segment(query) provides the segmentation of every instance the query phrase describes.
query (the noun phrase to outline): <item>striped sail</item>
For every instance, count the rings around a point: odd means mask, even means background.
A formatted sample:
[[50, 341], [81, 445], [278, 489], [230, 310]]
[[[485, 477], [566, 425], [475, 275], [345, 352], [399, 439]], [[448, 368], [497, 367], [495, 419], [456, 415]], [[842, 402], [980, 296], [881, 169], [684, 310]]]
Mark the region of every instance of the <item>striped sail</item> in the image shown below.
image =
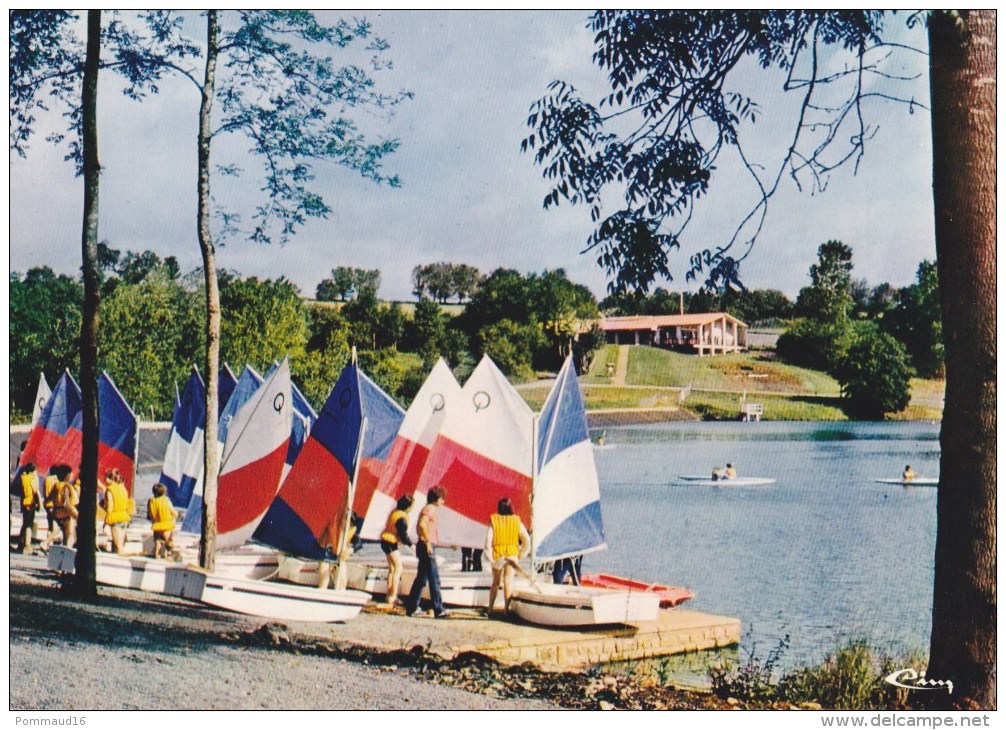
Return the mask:
[[138, 451], [138, 419], [110, 376], [104, 370], [98, 380], [99, 429], [98, 478], [103, 479], [106, 472], [112, 468], [117, 468], [122, 475], [128, 492], [133, 495]]
[[289, 442], [293, 408], [289, 364], [286, 358], [273, 373], [234, 414], [228, 426], [218, 482], [217, 505], [218, 533], [217, 544], [218, 548], [239, 547], [251, 537], [278, 491]]
[[50, 397], [43, 408], [38, 421], [32, 428], [26, 446], [19, 459], [19, 468], [30, 462], [35, 464], [39, 473], [44, 474], [54, 465], [59, 463], [60, 454], [66, 451], [66, 441], [72, 441], [79, 444], [81, 439], [82, 407], [81, 391], [67, 370], [60, 378]]
[[53, 394], [45, 378], [44, 373], [40, 373], [40, 378], [35, 401], [33, 407], [32, 422], [33, 427], [40, 419], [46, 403]]
[[[357, 505], [357, 499], [369, 501], [380, 475], [380, 468], [389, 453], [404, 414], [401, 408], [352, 363], [344, 369], [311, 430], [310, 435], [253, 538], [288, 553], [311, 559], [324, 558], [325, 534], [331, 524], [336, 526], [330, 533], [337, 543], [340, 539], [350, 503], [350, 488], [354, 487], [353, 505]], [[351, 480], [358, 471], [356, 484], [351, 486]], [[358, 445], [360, 457], [357, 464]]]
[[[106, 372], [102, 372], [98, 381], [99, 433], [98, 456], [98, 477], [101, 481], [109, 469], [116, 468], [121, 472], [127, 490], [132, 494], [135, 477], [138, 443], [138, 420], [112, 379]], [[56, 449], [47, 453], [50, 462], [48, 467], [40, 467], [38, 471], [43, 472], [54, 465], [64, 464], [70, 467], [75, 473], [79, 473], [82, 457], [82, 429], [83, 409], [77, 411]]]
[[168, 444], [165, 453], [160, 482], [166, 486], [169, 498], [176, 507], [187, 507], [201, 475], [203, 466], [205, 414], [205, 388], [197, 370], [193, 366], [182, 394], [180, 403], [174, 418]]
[[[231, 393], [225, 406], [220, 410], [218, 424], [218, 444], [219, 454], [222, 454], [231, 422], [242, 407], [252, 398], [263, 382], [262, 377], [250, 366], [246, 366], [240, 377], [230, 389]], [[181, 530], [185, 532], [200, 534], [202, 529], [203, 500], [202, 496], [203, 485], [204, 462], [201, 460], [196, 469], [192, 493], [189, 500]]]
[[[422, 473], [416, 492], [420, 504], [425, 503], [425, 496], [432, 486], [441, 485], [447, 489], [446, 504], [438, 510], [440, 544], [478, 548], [483, 547], [490, 515], [495, 512], [498, 499], [510, 497], [516, 513], [526, 525], [530, 523], [533, 413], [491, 360], [485, 355], [464, 386], [456, 408], [446, 414]], [[413, 511], [413, 526], [418, 517], [418, 509]]]
[[568, 357], [561, 369], [539, 417], [538, 432], [538, 467], [533, 496], [533, 533], [536, 560], [549, 561], [604, 549], [606, 545], [601, 516], [599, 485], [587, 424], [586, 413], [572, 358]]
[[[400, 497], [413, 494], [446, 413], [457, 406], [462, 389], [443, 359], [438, 359], [405, 415], [366, 513], [361, 534], [362, 539], [378, 540], [389, 515]], [[412, 512], [418, 514], [418, 508]]]

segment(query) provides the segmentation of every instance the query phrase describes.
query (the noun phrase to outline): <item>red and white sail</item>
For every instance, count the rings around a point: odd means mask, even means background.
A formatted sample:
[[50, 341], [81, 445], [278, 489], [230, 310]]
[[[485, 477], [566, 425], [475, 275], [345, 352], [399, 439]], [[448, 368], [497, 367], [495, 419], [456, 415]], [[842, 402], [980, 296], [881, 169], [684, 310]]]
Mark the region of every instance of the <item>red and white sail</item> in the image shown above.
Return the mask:
[[236, 413], [229, 424], [222, 457], [217, 496], [218, 531], [217, 547], [224, 548], [241, 546], [250, 538], [278, 492], [290, 439], [293, 407], [289, 362], [285, 359]]
[[[442, 357], [436, 363], [406, 413], [381, 474], [379, 481], [368, 508], [361, 533], [363, 539], [378, 540], [388, 518], [400, 497], [415, 493], [422, 472], [447, 413], [458, 406], [462, 389]], [[418, 505], [412, 512], [418, 514]]]
[[525, 525], [530, 525], [531, 507], [533, 412], [490, 359], [485, 355], [462, 389], [457, 408], [453, 408], [446, 414], [417, 486], [417, 508], [413, 510], [414, 522], [430, 488], [439, 484], [447, 489], [447, 498], [438, 515], [439, 541], [442, 545], [479, 548], [483, 546], [490, 517], [502, 497], [510, 497], [516, 513]]

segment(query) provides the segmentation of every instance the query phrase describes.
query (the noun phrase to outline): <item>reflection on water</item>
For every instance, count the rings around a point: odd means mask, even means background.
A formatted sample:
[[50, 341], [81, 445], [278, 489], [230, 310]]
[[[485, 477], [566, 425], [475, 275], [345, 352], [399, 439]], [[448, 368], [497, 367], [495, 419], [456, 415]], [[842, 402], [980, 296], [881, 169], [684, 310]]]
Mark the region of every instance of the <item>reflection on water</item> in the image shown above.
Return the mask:
[[[898, 476], [907, 463], [921, 476], [936, 477], [939, 471], [939, 424], [921, 423], [832, 424], [767, 422], [666, 424], [607, 429], [606, 448], [595, 451], [602, 491], [602, 506], [609, 551], [586, 557], [584, 570], [610, 572], [653, 582], [689, 586], [697, 595], [685, 608], [738, 617], [743, 622], [742, 657], [752, 650], [763, 655], [789, 635], [789, 646], [780, 663], [783, 668], [820, 661], [845, 640], [861, 638], [895, 653], [928, 646], [932, 593], [936, 489], [877, 484], [873, 479]], [[774, 477], [778, 482], [768, 487], [714, 488], [679, 483], [678, 474], [705, 474], [729, 461], [741, 476]]]

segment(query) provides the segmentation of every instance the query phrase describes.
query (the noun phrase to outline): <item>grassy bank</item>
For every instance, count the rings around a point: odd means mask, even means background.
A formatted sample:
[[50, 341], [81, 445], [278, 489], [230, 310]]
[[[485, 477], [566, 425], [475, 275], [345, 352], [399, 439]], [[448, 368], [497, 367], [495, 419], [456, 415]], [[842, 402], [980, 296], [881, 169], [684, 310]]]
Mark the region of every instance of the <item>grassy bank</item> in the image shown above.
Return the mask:
[[[838, 421], [849, 419], [843, 405], [839, 383], [828, 374], [779, 362], [771, 352], [745, 352], [712, 357], [701, 357], [644, 346], [629, 346], [625, 387], [611, 386], [618, 359], [618, 346], [606, 345], [596, 355], [589, 372], [580, 377], [588, 409], [681, 407], [702, 420], [736, 420], [740, 416], [742, 402], [763, 404], [765, 420]], [[912, 400], [906, 410], [887, 416], [892, 420], [941, 420], [944, 382], [917, 378], [911, 380]], [[548, 387], [542, 386], [523, 393], [532, 407], [540, 406]]]

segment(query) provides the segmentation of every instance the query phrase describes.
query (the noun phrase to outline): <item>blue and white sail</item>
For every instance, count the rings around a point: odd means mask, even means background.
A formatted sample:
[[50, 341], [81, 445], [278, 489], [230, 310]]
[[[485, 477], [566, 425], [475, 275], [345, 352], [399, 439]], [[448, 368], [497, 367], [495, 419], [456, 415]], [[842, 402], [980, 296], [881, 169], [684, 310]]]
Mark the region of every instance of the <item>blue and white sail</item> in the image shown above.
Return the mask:
[[[263, 383], [263, 379], [253, 367], [247, 365], [233, 386], [229, 388], [231, 392], [226, 404], [220, 411], [218, 423], [218, 456], [222, 454], [232, 420], [238, 412], [254, 395]], [[200, 462], [197, 479], [189, 500], [181, 530], [190, 533], [200, 533], [202, 528], [203, 498], [203, 477], [204, 463]]]
[[538, 466], [532, 495], [532, 530], [535, 560], [546, 562], [607, 548], [601, 515], [599, 484], [587, 423], [585, 407], [576, 376], [573, 360], [569, 356], [560, 371], [539, 417], [537, 440]]
[[228, 364], [224, 363], [218, 374], [218, 414], [222, 413], [229, 401], [237, 383], [237, 379], [230, 368]]
[[197, 369], [193, 366], [176, 410], [169, 439], [164, 458], [160, 482], [166, 486], [169, 498], [176, 507], [186, 507], [201, 477], [203, 466], [205, 415], [205, 387]]
[[52, 392], [44, 376], [44, 373], [40, 373], [40, 378], [35, 401], [33, 407], [32, 422], [32, 426], [39, 422], [45, 406], [51, 396]]

